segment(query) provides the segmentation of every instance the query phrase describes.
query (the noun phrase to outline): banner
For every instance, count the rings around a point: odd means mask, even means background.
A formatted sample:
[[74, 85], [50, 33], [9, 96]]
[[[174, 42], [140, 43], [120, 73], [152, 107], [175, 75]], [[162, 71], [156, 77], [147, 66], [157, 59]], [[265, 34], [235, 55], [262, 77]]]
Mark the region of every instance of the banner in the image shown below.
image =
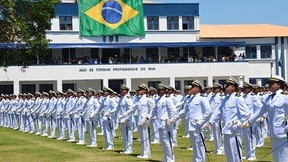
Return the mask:
[[143, 14], [143, 0], [78, 0], [79, 9], [80, 29], [80, 36], [105, 36], [117, 35], [138, 36], [144, 36], [145, 32]]

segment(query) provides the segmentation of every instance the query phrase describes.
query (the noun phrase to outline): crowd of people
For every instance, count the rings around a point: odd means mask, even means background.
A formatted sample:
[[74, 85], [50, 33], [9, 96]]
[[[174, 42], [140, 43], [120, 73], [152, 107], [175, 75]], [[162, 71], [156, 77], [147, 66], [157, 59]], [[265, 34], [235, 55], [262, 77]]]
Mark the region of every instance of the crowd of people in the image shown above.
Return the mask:
[[[190, 138], [191, 148], [187, 148], [193, 151], [192, 162], [206, 161], [205, 154], [206, 150], [205, 143], [205, 133], [208, 140], [214, 141], [214, 154], [226, 156], [228, 162], [240, 162], [244, 158], [250, 161], [256, 161], [256, 147], [263, 147], [266, 136], [271, 138], [272, 151], [274, 162], [288, 162], [288, 152], [287, 137], [288, 129], [286, 115], [288, 115], [287, 91], [287, 85], [283, 78], [278, 76], [273, 76], [265, 87], [244, 82], [241, 88], [237, 80], [232, 77], [227, 78], [225, 87], [218, 83], [214, 83], [212, 87], [204, 87], [202, 83], [196, 79], [189, 85], [185, 86], [184, 95], [173, 87], [160, 84], [156, 88], [150, 87], [143, 83], [134, 90], [123, 84], [120, 88], [120, 95], [107, 86], [97, 91], [91, 88], [85, 90], [79, 89], [75, 92], [69, 88], [66, 93], [52, 91], [32, 94], [6, 95], [2, 94], [0, 98], [0, 126], [60, 140], [65, 140], [89, 147], [97, 147], [97, 135], [104, 135], [105, 139], [104, 150], [114, 150], [114, 144], [113, 139], [116, 135], [115, 129], [120, 128], [123, 141], [123, 150], [121, 154], [133, 154], [133, 131], [138, 133], [141, 143], [142, 151], [138, 157], [144, 159], [152, 157], [150, 144], [161, 144], [164, 155], [163, 162], [175, 162], [173, 147], [178, 146], [177, 139], [177, 131], [180, 120], [184, 120], [185, 133], [183, 137]], [[244, 142], [246, 155], [243, 157], [241, 147]], [[89, 141], [85, 141], [85, 131], [88, 131]], [[100, 127], [100, 132], [96, 133], [96, 126]], [[75, 133], [78, 133], [79, 140], [75, 138]], [[59, 130], [57, 135], [55, 129]]]
[[131, 60], [130, 61], [130, 56], [124, 55], [119, 56], [121, 57], [117, 56], [119, 55], [109, 56], [107, 60], [104, 60], [103, 57], [100, 59], [97, 57], [90, 57], [88, 56], [75, 58], [68, 60], [63, 59], [59, 56], [58, 58], [54, 57], [53, 58], [52, 60], [47, 63], [42, 63], [44, 64], [61, 65], [65, 65], [80, 64], [78, 65], [87, 64], [117, 64], [138, 63], [181, 63], [190, 62], [188, 63], [197, 62], [224, 62], [241, 61], [245, 61], [245, 58], [244, 53], [238, 56], [234, 54], [230, 56], [223, 55], [219, 55], [219, 56], [216, 60], [216, 56], [208, 56], [204, 55], [200, 57], [196, 54], [191, 55], [187, 56], [181, 55], [177, 57], [173, 56], [161, 56], [160, 61], [158, 57], [150, 57], [144, 58], [144, 56], [131, 56]]

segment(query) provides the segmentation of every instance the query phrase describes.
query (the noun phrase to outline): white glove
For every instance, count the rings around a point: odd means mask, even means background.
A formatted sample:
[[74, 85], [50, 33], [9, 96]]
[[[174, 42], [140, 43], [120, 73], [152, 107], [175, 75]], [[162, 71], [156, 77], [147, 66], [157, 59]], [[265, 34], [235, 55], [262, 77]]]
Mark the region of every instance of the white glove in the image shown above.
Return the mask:
[[204, 125], [202, 128], [202, 130], [205, 129], [205, 128], [210, 126], [211, 124], [212, 123], [208, 122], [205, 124]]
[[244, 122], [241, 126], [242, 128], [246, 128], [251, 126], [251, 124], [248, 120]]
[[125, 117], [125, 116], [126, 115], [122, 114], [117, 118], [121, 119]]
[[109, 117], [110, 115], [110, 113], [108, 112], [104, 114], [104, 116]]
[[262, 116], [263, 117], [259, 117], [256, 121], [258, 123], [262, 122], [262, 120], [263, 122], [265, 118]]

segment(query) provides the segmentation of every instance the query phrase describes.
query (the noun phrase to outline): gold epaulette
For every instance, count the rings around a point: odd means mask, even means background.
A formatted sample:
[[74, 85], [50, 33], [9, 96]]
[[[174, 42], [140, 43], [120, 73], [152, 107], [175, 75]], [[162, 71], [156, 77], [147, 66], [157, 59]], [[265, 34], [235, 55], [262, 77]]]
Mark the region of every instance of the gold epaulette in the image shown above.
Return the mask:
[[280, 94], [288, 95], [288, 91], [284, 91]]

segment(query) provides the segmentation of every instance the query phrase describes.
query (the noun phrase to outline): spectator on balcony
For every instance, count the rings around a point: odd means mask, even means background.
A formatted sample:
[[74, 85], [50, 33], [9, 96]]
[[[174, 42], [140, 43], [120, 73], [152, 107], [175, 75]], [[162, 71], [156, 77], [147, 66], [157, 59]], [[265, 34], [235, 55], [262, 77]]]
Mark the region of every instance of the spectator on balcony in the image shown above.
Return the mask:
[[110, 56], [108, 59], [108, 63], [111, 64], [113, 64], [114, 60], [113, 57]]
[[241, 52], [238, 58], [238, 61], [243, 61], [244, 60], [242, 55]]
[[114, 58], [114, 63], [117, 64], [118, 62], [118, 55], [115, 55]]

